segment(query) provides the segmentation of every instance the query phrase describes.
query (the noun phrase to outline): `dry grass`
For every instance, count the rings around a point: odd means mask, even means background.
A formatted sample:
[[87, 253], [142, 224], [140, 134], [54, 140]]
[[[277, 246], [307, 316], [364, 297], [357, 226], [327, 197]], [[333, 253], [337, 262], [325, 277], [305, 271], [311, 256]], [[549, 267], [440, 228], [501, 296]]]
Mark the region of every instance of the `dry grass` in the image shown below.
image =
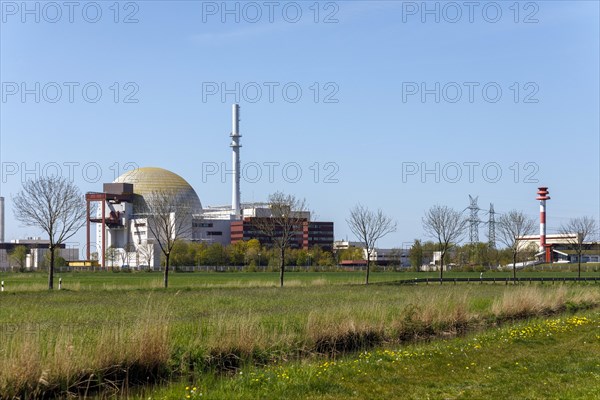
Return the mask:
[[167, 365], [171, 355], [169, 332], [170, 324], [168, 314], [150, 306], [142, 311], [138, 319], [129, 323], [114, 324], [107, 321], [107, 325], [94, 327], [73, 325], [67, 328], [44, 332], [31, 328], [31, 335], [2, 335], [0, 346], [3, 351], [0, 360], [0, 398], [35, 397], [35, 394], [78, 388], [86, 381], [92, 380], [101, 385], [96, 375], [100, 372], [110, 375], [115, 375], [117, 370], [123, 371], [152, 372]]
[[[102, 386], [106, 382], [142, 377], [204, 369], [211, 366], [218, 368], [235, 368], [244, 362], [261, 362], [318, 353], [334, 354], [373, 346], [385, 342], [394, 342], [458, 334], [473, 324], [484, 324], [488, 321], [555, 313], [569, 307], [588, 307], [600, 304], [600, 291], [596, 288], [558, 286], [500, 287], [477, 286], [396, 288], [334, 287], [295, 288], [283, 290], [274, 288], [228, 289], [220, 292], [210, 289], [193, 292], [150, 292], [147, 299], [134, 304], [123, 303], [122, 307], [139, 307], [140, 311], [133, 318], [114, 312], [100, 321], [88, 322], [85, 307], [64, 318], [70, 329], [55, 326], [32, 335], [0, 335], [0, 398], [27, 397], [46, 391], [64, 392]], [[185, 307], [189, 320], [175, 320], [172, 316], [178, 307]], [[65, 299], [83, 299], [82, 294], [72, 293]], [[320, 287], [326, 283], [317, 279], [307, 284]], [[287, 284], [302, 286], [308, 283], [291, 281]], [[199, 306], [196, 295], [207, 299]], [[241, 296], [241, 304], [233, 299]], [[472, 305], [482, 299], [477, 307]]]
[[505, 292], [502, 297], [494, 301], [491, 311], [496, 316], [504, 318], [525, 317], [525, 316], [546, 314], [555, 312], [565, 307], [567, 290], [563, 286], [551, 291], [536, 287], [519, 287], [509, 292]]

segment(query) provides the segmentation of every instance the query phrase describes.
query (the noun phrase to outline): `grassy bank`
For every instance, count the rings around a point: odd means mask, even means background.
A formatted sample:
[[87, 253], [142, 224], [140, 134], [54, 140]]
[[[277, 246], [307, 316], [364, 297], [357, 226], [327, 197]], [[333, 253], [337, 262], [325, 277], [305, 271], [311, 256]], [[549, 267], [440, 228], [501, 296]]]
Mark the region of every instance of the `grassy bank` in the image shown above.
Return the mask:
[[196, 399], [282, 399], [387, 399], [392, 398], [415, 399], [514, 399], [591, 399], [600, 397], [600, 364], [597, 356], [600, 352], [600, 314], [593, 312], [572, 316], [565, 316], [529, 320], [461, 338], [437, 341], [429, 343], [376, 349], [334, 359], [295, 362], [261, 368], [251, 367], [239, 371], [232, 377], [205, 377], [191, 383], [178, 383], [165, 388], [147, 388], [137, 393], [138, 398], [165, 399], [185, 398]]
[[0, 296], [0, 397], [37, 394], [47, 391], [54, 393], [92, 391], [98, 388], [123, 387], [129, 384], [202, 376], [213, 370], [233, 370], [246, 364], [269, 364], [287, 360], [304, 359], [323, 354], [329, 355], [435, 336], [446, 337], [516, 318], [591, 307], [600, 304], [600, 291], [593, 285], [520, 286], [478, 285], [400, 287], [391, 285], [370, 286], [327, 283], [327, 278], [313, 276], [300, 285], [281, 289], [270, 287], [185, 287], [169, 289], [103, 290], [83, 290], [3, 292]]

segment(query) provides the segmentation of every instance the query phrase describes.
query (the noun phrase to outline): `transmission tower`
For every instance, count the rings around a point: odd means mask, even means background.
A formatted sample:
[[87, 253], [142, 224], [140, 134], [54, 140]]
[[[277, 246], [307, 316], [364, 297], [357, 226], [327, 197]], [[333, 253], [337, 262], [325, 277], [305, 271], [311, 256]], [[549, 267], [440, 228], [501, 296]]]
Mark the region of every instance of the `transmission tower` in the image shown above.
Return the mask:
[[470, 211], [469, 224], [470, 222], [470, 244], [479, 243], [479, 226], [480, 220], [479, 222], [478, 214], [479, 208], [477, 204], [478, 196], [473, 198], [470, 194], [469, 197], [470, 201], [470, 205], [468, 208]]
[[490, 208], [488, 214], [489, 214], [488, 225], [488, 240], [489, 248], [493, 248], [492, 249], [496, 248], [496, 242], [495, 221], [495, 213], [493, 203], [490, 203]]

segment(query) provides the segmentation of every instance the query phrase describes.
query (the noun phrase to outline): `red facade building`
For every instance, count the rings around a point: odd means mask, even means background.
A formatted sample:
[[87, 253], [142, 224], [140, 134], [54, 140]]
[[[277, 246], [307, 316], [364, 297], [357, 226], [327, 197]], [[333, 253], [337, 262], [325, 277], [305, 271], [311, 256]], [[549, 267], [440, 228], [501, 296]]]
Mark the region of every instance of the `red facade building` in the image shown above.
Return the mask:
[[[292, 248], [307, 250], [314, 246], [318, 246], [327, 251], [332, 251], [333, 247], [334, 233], [334, 226], [333, 222], [309, 221], [305, 220], [295, 230], [295, 239], [291, 244]], [[271, 238], [263, 233], [253, 222], [255, 217], [246, 217], [241, 220], [231, 222], [231, 243], [253, 239], [257, 239], [262, 244], [268, 246], [271, 244]]]

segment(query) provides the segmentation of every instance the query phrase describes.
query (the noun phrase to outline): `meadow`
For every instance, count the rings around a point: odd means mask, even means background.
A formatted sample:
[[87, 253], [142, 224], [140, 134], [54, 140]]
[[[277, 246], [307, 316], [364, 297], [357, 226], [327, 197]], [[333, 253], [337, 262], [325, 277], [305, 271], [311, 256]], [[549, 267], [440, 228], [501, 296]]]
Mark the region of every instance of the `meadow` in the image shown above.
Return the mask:
[[160, 400], [180, 398], [197, 399], [389, 399], [397, 398], [408, 399], [593, 399], [600, 398], [600, 364], [597, 356], [600, 352], [600, 313], [596, 311], [569, 316], [537, 318], [462, 337], [400, 346], [389, 346], [341, 356], [334, 359], [306, 360], [265, 367], [245, 367], [231, 376], [204, 376], [192, 382], [178, 382], [165, 387], [148, 388], [126, 393], [132, 398]]
[[[251, 367], [304, 362], [308, 360], [326, 360], [357, 352], [434, 339], [445, 339], [505, 324], [513, 320], [596, 308], [600, 303], [600, 291], [597, 284], [574, 283], [550, 285], [529, 284], [513, 285], [476, 284], [399, 286], [392, 282], [413, 275], [406, 273], [373, 273], [372, 285], [363, 286], [363, 273], [287, 273], [286, 287], [278, 289], [276, 273], [174, 273], [168, 290], [160, 289], [161, 273], [117, 273], [62, 273], [63, 291], [44, 291], [46, 277], [41, 274], [2, 274], [6, 289], [0, 297], [0, 397], [53, 395], [122, 392], [130, 387], [153, 387], [183, 380], [190, 383]], [[456, 276], [476, 276], [472, 273], [456, 273]]]

